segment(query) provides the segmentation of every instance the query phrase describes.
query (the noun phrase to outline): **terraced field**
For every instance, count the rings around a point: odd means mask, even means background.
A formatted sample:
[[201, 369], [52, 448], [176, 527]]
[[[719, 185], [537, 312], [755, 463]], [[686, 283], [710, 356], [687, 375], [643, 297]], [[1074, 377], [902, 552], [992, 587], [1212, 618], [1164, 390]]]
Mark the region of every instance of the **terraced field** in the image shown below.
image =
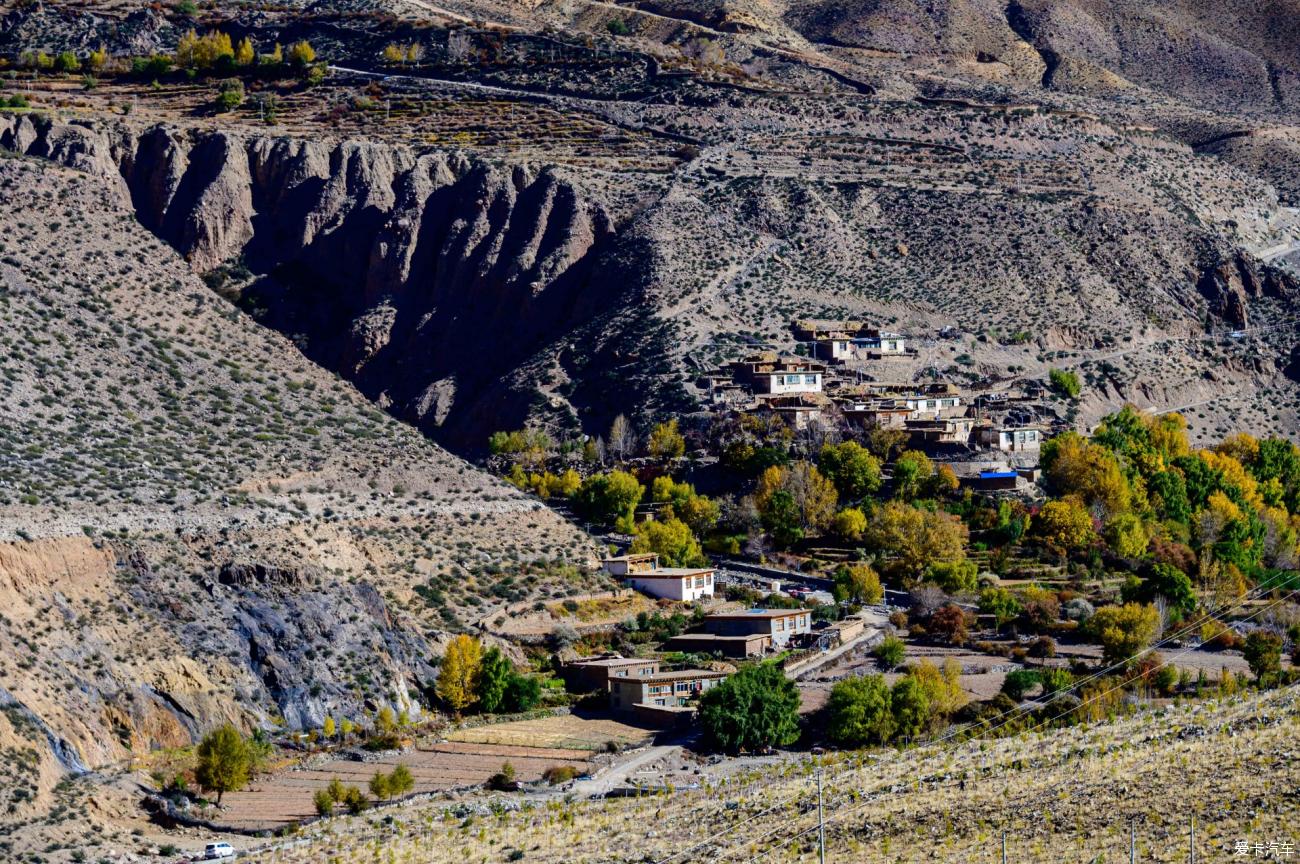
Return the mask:
[[365, 790], [368, 782], [378, 772], [389, 772], [398, 764], [407, 766], [416, 780], [414, 794], [434, 792], [480, 785], [509, 762], [515, 770], [516, 779], [522, 782], [538, 781], [546, 769], [555, 766], [569, 766], [581, 772], [588, 770], [592, 748], [564, 748], [548, 746], [515, 746], [487, 743], [445, 742], [411, 752], [365, 762], [343, 759], [335, 759], [305, 768], [284, 772], [242, 791], [225, 796], [219, 822], [236, 830], [249, 831], [272, 830], [314, 816], [313, 795], [336, 778]]
[[[1130, 826], [1136, 835], [1138, 861], [1171, 863], [1188, 860], [1188, 828], [1195, 819], [1197, 861], [1232, 861], [1236, 843], [1295, 843], [1300, 751], [1295, 739], [1300, 693], [1293, 689], [1234, 699], [1188, 704], [1118, 720], [996, 741], [976, 740], [955, 746], [826, 755], [824, 763], [828, 861], [978, 862], [997, 860], [1003, 830], [1007, 835], [1009, 861], [1080, 862], [1127, 860]], [[557, 804], [498, 813], [489, 836], [477, 834], [478, 821], [455, 816], [490, 806], [490, 801], [420, 804], [384, 823], [385, 813], [339, 819], [311, 829], [291, 847], [267, 847], [248, 859], [293, 864], [366, 853], [427, 862], [497, 860], [522, 851], [524, 860], [561, 862], [698, 861], [816, 861], [816, 794], [813, 760], [804, 758], [706, 784], [701, 789], [645, 799]]]
[[593, 718], [566, 715], [516, 721], [457, 730], [448, 735], [449, 741], [479, 744], [484, 746], [566, 748], [581, 752], [604, 751], [611, 742], [623, 746], [643, 743], [653, 736], [653, 730], [603, 718]]

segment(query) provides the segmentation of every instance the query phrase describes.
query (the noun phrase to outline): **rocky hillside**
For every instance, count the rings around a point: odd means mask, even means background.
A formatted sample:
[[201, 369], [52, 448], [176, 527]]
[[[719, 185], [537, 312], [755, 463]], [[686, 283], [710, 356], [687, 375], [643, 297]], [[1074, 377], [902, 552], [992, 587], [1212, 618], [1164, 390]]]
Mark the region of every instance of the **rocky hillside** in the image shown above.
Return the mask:
[[587, 585], [583, 566], [593, 555], [585, 539], [548, 510], [468, 466], [372, 406], [362, 395], [304, 359], [291, 342], [259, 326], [204, 286], [180, 257], [139, 225], [106, 175], [6, 157], [0, 163], [0, 402], [6, 420], [0, 435], [0, 734], [10, 820], [42, 810], [61, 774], [119, 764], [133, 753], [185, 744], [220, 719], [268, 729], [318, 727], [326, 714], [358, 717], [387, 703], [420, 712], [444, 635], [509, 602], [561, 594]]
[[[1261, 431], [1295, 410], [1288, 306], [1295, 279], [1256, 254], [1295, 235], [1299, 222], [1265, 179], [1150, 131], [1080, 114], [941, 104], [869, 103], [841, 94], [833, 133], [806, 140], [795, 133], [827, 108], [799, 102], [799, 114], [780, 114], [778, 97], [753, 95], [743, 111], [718, 100], [702, 106], [640, 109], [637, 122], [721, 120], [735, 131], [706, 144], [673, 176], [629, 171], [615, 184], [603, 169], [486, 162], [467, 153], [349, 138], [304, 141], [270, 137], [239, 127], [211, 130], [106, 121], [56, 123], [31, 115], [0, 120], [0, 145], [107, 177], [140, 221], [263, 323], [292, 336], [309, 358], [345, 376], [390, 413], [467, 452], [479, 451], [490, 431], [540, 419], [570, 430], [602, 431], [613, 414], [691, 409], [690, 372], [736, 354], [738, 336], [788, 346], [794, 317], [870, 316], [918, 335], [953, 325], [968, 337], [931, 346], [919, 363], [957, 377], [1044, 376], [1052, 365], [1080, 365], [1092, 384], [1079, 416], [1085, 423], [1127, 400], [1160, 409], [1207, 405], [1192, 416], [1200, 434], [1219, 435], [1225, 416]], [[1206, 330], [1252, 330], [1249, 342], [1203, 343]], [[1250, 394], [1274, 393], [1266, 411]]]

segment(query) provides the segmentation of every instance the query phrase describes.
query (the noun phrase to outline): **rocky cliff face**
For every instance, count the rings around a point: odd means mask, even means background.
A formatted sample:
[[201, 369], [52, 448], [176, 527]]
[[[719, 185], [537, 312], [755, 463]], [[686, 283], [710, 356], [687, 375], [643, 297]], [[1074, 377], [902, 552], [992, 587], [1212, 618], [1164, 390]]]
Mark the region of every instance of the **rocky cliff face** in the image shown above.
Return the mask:
[[501, 167], [446, 153], [417, 155], [404, 149], [358, 141], [331, 144], [275, 138], [247, 138], [225, 133], [187, 133], [160, 126], [143, 130], [55, 124], [28, 116], [16, 120], [0, 118], [0, 146], [83, 170], [116, 175], [140, 222], [183, 254], [200, 273], [239, 259], [259, 278], [243, 288], [246, 307], [260, 310], [264, 322], [293, 336], [310, 357], [347, 377], [395, 414], [429, 432], [444, 426], [452, 443], [480, 445], [486, 430], [473, 419], [497, 382], [548, 343], [614, 307], [626, 285], [600, 284], [592, 277], [592, 261], [614, 235], [614, 220], [603, 204], [555, 170], [521, 166]]

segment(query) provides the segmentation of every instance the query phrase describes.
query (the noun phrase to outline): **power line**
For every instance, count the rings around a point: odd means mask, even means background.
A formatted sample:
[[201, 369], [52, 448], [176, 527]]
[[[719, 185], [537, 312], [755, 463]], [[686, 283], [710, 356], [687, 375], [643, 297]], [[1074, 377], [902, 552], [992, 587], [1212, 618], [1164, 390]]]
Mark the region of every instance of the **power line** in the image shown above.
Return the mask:
[[[747, 864], [767, 856], [774, 849], [786, 845], [811, 832], [810, 828], [798, 832], [782, 841], [773, 848], [747, 859]], [[827, 821], [833, 821], [842, 816], [850, 815], [879, 799], [869, 799], [843, 810], [833, 812]], [[1295, 596], [1296, 591], [1291, 591], [1244, 619], [1243, 622], [1252, 620], [1265, 612]], [[1082, 702], [1081, 705], [1097, 700], [1125, 687], [1125, 683], [1122, 682]], [[1197, 648], [1188, 648], [1169, 659], [1163, 660], [1157, 665], [1156, 669], [1169, 665], [1173, 660], [1197, 650]], [[1035, 732], [1051, 719], [1046, 718], [1022, 732]], [[943, 754], [934, 754], [928, 758], [933, 758]], [[768, 833], [763, 839], [772, 835], [774, 831]]]
[[[1138, 652], [1129, 660], [1115, 662], [1072, 684], [1072, 689], [1083, 686], [1127, 666], [1133, 660], [1139, 659], [1178, 639], [1195, 631], [1203, 624], [1228, 608], [1263, 596], [1278, 586], [1268, 585], [1266, 581], [1240, 597], [1225, 602], [1212, 610], [1208, 610], [1198, 619]], [[655, 860], [655, 864], [666, 864], [710, 844], [734, 831], [794, 802], [805, 793], [798, 792], [739, 822], [735, 823], [695, 844], [664, 858]], [[1023, 713], [1018, 706], [981, 721], [974, 721], [950, 730], [931, 743], [942, 744], [976, 727], [983, 726], [986, 734], [999, 730]], [[1066, 694], [1064, 690], [1051, 695], [1042, 706], [1046, 707]], [[832, 775], [832, 780], [854, 769], [846, 767]], [[957, 742], [949, 751], [965, 742]]]

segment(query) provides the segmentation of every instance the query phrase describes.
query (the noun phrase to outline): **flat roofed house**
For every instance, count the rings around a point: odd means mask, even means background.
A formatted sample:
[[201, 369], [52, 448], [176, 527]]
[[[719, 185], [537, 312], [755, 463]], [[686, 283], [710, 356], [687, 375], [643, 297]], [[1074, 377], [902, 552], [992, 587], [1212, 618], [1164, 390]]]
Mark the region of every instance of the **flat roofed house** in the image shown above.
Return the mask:
[[714, 595], [715, 568], [660, 568], [653, 571], [630, 574], [626, 577], [626, 582], [632, 587], [654, 597], [689, 602], [694, 602]]
[[595, 690], [607, 690], [611, 679], [616, 678], [639, 678], [657, 674], [660, 670], [660, 664], [658, 660], [640, 658], [629, 658], [615, 655], [576, 660], [565, 664], [562, 676], [567, 686], [574, 692], [589, 692]]
[[685, 707], [702, 693], [715, 686], [727, 677], [727, 673], [696, 669], [671, 672], [663, 672], [648, 676], [609, 679], [611, 710], [623, 712], [634, 712], [637, 705], [648, 705], [664, 707]]
[[865, 329], [854, 335], [840, 334], [818, 338], [814, 343], [814, 354], [818, 359], [842, 363], [851, 361], [877, 359], [885, 357], [906, 355], [905, 339], [902, 335], [873, 329]]
[[785, 647], [795, 635], [811, 633], [812, 613], [806, 609], [756, 609], [732, 613], [719, 613], [706, 616], [703, 622], [705, 632], [720, 636], [741, 636], [757, 634], [768, 636], [774, 647]]
[[972, 433], [975, 427], [975, 419], [966, 417], [947, 417], [930, 420], [909, 420], [905, 422], [905, 428], [913, 446], [952, 444], [966, 445], [970, 442]]
[[771, 648], [772, 642], [770, 635], [760, 634], [748, 634], [732, 636], [726, 636], [709, 633], [686, 633], [670, 638], [665, 644], [665, 650], [714, 655], [719, 654], [724, 657], [737, 659], [762, 655]]
[[981, 428], [979, 432], [979, 440], [984, 446], [1008, 452], [1036, 452], [1040, 450], [1043, 439], [1042, 429], [1033, 426], [1017, 427], [990, 426]]
[[773, 354], [749, 358], [733, 364], [735, 380], [750, 387], [754, 392], [777, 395], [799, 393], [821, 393], [824, 381], [825, 365], [815, 361], [797, 357], [779, 357]]
[[843, 405], [842, 412], [847, 422], [861, 426], [879, 428], [903, 428], [905, 422], [913, 416], [912, 410], [904, 402], [893, 400], [876, 400], [868, 402], [856, 402]]
[[636, 573], [653, 571], [658, 569], [658, 553], [633, 553], [625, 555], [606, 558], [602, 560], [602, 568], [606, 573], [616, 576], [626, 576]]

